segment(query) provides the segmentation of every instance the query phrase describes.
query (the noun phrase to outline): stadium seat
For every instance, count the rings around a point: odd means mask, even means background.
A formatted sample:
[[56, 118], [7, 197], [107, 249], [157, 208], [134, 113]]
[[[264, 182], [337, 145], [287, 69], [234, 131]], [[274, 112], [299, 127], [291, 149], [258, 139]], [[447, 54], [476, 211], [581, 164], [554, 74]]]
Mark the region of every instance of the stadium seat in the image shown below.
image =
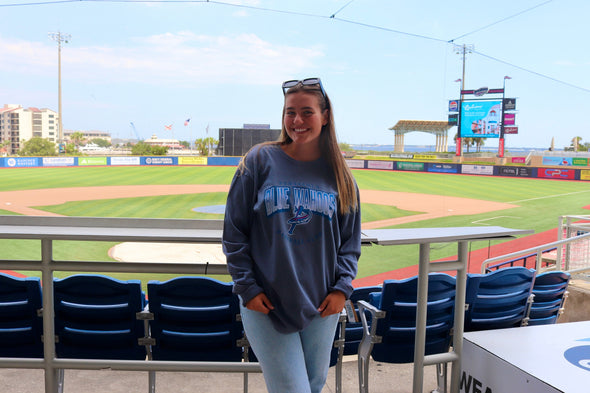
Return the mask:
[[42, 306], [42, 296], [40, 279], [32, 277], [24, 278], [19, 278], [6, 274], [0, 273], [0, 357], [43, 358], [43, 350], [42, 337], [43, 331], [41, 314]]
[[[145, 334], [143, 321], [136, 318], [142, 311], [145, 301], [139, 280], [122, 281], [102, 275], [88, 274], [80, 274], [61, 279], [54, 279], [54, 294], [56, 353], [57, 358], [140, 360], [146, 360], [146, 348], [140, 343]], [[64, 373], [61, 369], [58, 376], [58, 391], [63, 391]]]
[[472, 331], [498, 329], [522, 326], [526, 326], [528, 313], [532, 299], [531, 295], [536, 272], [534, 269], [528, 269], [524, 267], [507, 267], [485, 274], [467, 274], [465, 322], [464, 330], [467, 332]]
[[[370, 357], [379, 362], [392, 363], [412, 363], [414, 359], [418, 281], [418, 276], [402, 280], [386, 280], [380, 293], [370, 294], [368, 302], [362, 300], [358, 302], [360, 315], [364, 334], [358, 350], [359, 374], [359, 389], [361, 393], [368, 393], [369, 365]], [[454, 313], [456, 282], [455, 278], [444, 273], [429, 273], [428, 280], [427, 317], [426, 330], [425, 355], [448, 352], [450, 347], [451, 333], [454, 320]], [[446, 391], [446, 373], [438, 376], [438, 391]], [[372, 321], [370, 325], [368, 314]]]
[[[205, 277], [178, 277], [165, 282], [149, 281], [148, 286], [149, 311], [153, 318], [149, 321], [152, 343], [151, 359], [156, 360], [187, 361], [211, 361], [238, 362], [247, 361], [248, 347], [244, 335], [240, 317], [239, 299], [232, 291], [232, 284]], [[150, 391], [155, 392], [155, 372], [150, 372]], [[244, 373], [244, 391], [247, 391], [247, 373]]]
[[559, 317], [564, 311], [565, 302], [567, 298], [568, 294], [567, 288], [571, 277], [569, 273], [556, 271], [542, 273], [537, 275], [535, 279], [532, 292], [534, 296], [529, 314], [528, 325], [533, 325], [552, 324], [556, 323]]

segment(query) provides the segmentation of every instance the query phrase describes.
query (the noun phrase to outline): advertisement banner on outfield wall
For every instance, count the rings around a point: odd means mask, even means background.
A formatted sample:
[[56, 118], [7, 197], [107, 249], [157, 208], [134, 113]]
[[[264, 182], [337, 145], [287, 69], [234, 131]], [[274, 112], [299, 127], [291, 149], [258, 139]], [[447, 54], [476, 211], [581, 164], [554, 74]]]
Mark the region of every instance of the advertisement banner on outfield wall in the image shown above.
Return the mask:
[[556, 179], [567, 180], [575, 180], [575, 169], [546, 168], [537, 168], [537, 177], [540, 178]]
[[486, 165], [467, 165], [463, 164], [461, 168], [461, 173], [466, 174], [487, 175], [493, 175], [493, 170], [494, 166]]
[[503, 176], [526, 177], [533, 177], [533, 172], [531, 168], [515, 167], [506, 166], [504, 167], [499, 167], [498, 170], [498, 175]]
[[181, 165], [207, 165], [207, 157], [178, 157], [178, 164]]
[[38, 157], [10, 157], [4, 159], [4, 167], [37, 167], [41, 166], [41, 159]]
[[365, 161], [363, 160], [353, 160], [347, 159], [346, 162], [349, 167], [349, 168], [362, 169], [365, 167]]
[[517, 164], [525, 164], [526, 162], [526, 157], [511, 157], [511, 162]]
[[155, 156], [157, 157], [141, 157], [141, 165], [177, 165], [178, 159], [177, 161], [177, 157], [176, 157]]
[[207, 162], [209, 166], [236, 166], [240, 163], [241, 157], [235, 157], [231, 156], [233, 157], [209, 157]]
[[590, 170], [581, 170], [580, 173], [580, 180], [590, 181]]
[[562, 157], [544, 156], [542, 160], [542, 165], [553, 166], [572, 166], [572, 158], [570, 157]]
[[589, 162], [589, 160], [588, 158], [576, 157], [572, 157], [572, 165], [575, 166], [588, 166]]
[[78, 157], [78, 166], [103, 166], [107, 165], [107, 157]]
[[392, 170], [395, 164], [391, 161], [368, 161], [367, 164], [367, 168], [370, 169], [377, 169]]
[[51, 167], [62, 166], [73, 166], [76, 164], [75, 161], [75, 157], [43, 157], [42, 160], [42, 165], [45, 166]]
[[436, 164], [431, 163], [427, 164], [427, 172], [448, 173], [458, 173], [459, 168], [457, 164]]
[[425, 164], [423, 163], [403, 162], [397, 162], [396, 165], [398, 170], [411, 171], [424, 171]]
[[114, 166], [133, 165], [140, 165], [140, 157], [111, 157], [110, 160], [110, 165]]

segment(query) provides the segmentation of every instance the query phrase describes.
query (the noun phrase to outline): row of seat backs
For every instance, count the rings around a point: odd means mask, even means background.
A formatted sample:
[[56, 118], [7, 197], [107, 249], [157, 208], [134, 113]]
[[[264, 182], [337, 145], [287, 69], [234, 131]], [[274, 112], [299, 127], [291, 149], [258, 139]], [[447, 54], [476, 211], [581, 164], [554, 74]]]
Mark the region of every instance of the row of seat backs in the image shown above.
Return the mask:
[[[166, 282], [152, 281], [148, 283], [149, 310], [152, 316], [150, 337], [156, 340], [152, 348], [153, 358], [159, 360], [215, 360], [240, 361], [243, 349], [235, 343], [243, 336], [241, 323], [235, 319], [239, 312], [239, 299], [232, 292], [232, 285], [205, 277], [179, 277]], [[119, 281], [103, 275], [73, 275], [65, 279], [55, 279], [56, 351], [58, 357], [87, 358], [144, 359], [146, 354], [142, 346], [132, 344], [136, 338], [145, 336], [144, 325], [135, 315], [143, 310], [146, 302], [138, 280]], [[484, 275], [469, 274], [467, 283], [465, 331], [519, 326], [526, 313], [526, 302], [531, 292], [537, 296], [530, 311], [529, 324], [555, 323], [569, 280], [569, 273], [552, 272], [535, 275], [533, 270], [520, 267], [510, 267]], [[15, 357], [42, 357], [42, 322], [38, 312], [41, 308], [41, 287], [39, 278], [17, 278], [0, 273], [0, 351], [0, 356]], [[378, 308], [385, 307], [387, 318], [379, 321], [378, 334], [384, 337], [384, 344], [400, 344], [404, 349], [396, 362], [412, 362], [415, 328], [417, 276], [403, 280], [385, 280], [382, 287], [356, 288], [351, 297], [354, 304], [359, 300], [368, 300]], [[449, 344], [454, 311], [455, 278], [443, 273], [430, 273], [429, 278], [427, 337], [427, 353], [436, 353]], [[350, 320], [346, 326], [344, 355], [356, 354], [363, 334], [362, 323]], [[373, 352], [382, 359], [379, 347], [386, 347], [377, 345]], [[391, 357], [390, 351], [383, 350], [385, 357]], [[536, 289], [530, 289], [534, 281]]]
[[[522, 267], [509, 267], [486, 274], [468, 274], [466, 288], [465, 331], [484, 330], [515, 327], [528, 323], [529, 325], [555, 323], [562, 307], [570, 275], [563, 272], [548, 272], [537, 275], [535, 270]], [[374, 345], [371, 355], [375, 360], [392, 363], [413, 363], [418, 285], [418, 276], [402, 280], [385, 280], [382, 287], [375, 291], [370, 290], [365, 300], [385, 313], [385, 318], [378, 319], [375, 334], [381, 337], [381, 342]], [[444, 273], [429, 273], [426, 333], [426, 355], [448, 351], [452, 335], [456, 284], [455, 278]], [[348, 326], [347, 328], [345, 349], [348, 344]], [[536, 296], [531, 304], [531, 294]]]
[[[149, 315], [145, 318], [146, 299], [138, 280], [122, 281], [105, 276], [92, 274], [82, 274], [54, 280], [54, 308], [55, 312], [56, 356], [64, 358], [115, 359], [142, 360], [146, 358], [146, 347], [139, 342], [148, 335], [152, 340], [151, 355], [154, 360], [177, 360], [240, 361], [242, 357], [242, 349], [237, 343], [244, 335], [239, 317], [239, 298], [232, 293], [232, 284], [205, 277], [181, 277], [162, 283], [153, 280], [148, 283]], [[43, 357], [41, 308], [42, 304], [41, 286], [39, 278], [17, 278], [0, 273], [0, 357]], [[146, 319], [150, 319], [147, 333], [141, 315]]]

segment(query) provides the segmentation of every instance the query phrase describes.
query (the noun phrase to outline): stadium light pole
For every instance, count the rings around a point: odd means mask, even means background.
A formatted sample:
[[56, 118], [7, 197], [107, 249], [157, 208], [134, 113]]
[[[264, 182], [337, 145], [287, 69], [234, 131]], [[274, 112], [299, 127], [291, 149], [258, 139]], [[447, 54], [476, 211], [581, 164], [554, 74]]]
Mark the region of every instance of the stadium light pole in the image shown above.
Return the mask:
[[72, 35], [63, 33], [59, 32], [53, 32], [48, 34], [49, 38], [58, 43], [58, 142], [60, 145], [63, 141], [63, 133], [62, 110], [62, 100], [61, 77], [61, 50], [63, 43], [68, 43]]
[[505, 128], [504, 124], [505, 120], [505, 107], [504, 103], [505, 97], [505, 90], [506, 80], [512, 78], [509, 76], [504, 76], [503, 80], [502, 99], [501, 121], [499, 142], [498, 155], [499, 158], [504, 158], [505, 146], [505, 139], [504, 132]]
[[465, 74], [466, 54], [472, 52], [474, 48], [473, 44], [468, 45], [464, 44], [462, 45], [454, 45], [454, 50], [456, 54], [462, 54], [462, 78], [456, 81], [461, 81], [461, 86], [459, 118], [458, 136], [456, 146], [456, 156], [460, 157], [463, 155], [462, 148], [462, 140], [460, 126], [461, 109], [463, 100], [463, 96], [462, 92], [465, 86]]

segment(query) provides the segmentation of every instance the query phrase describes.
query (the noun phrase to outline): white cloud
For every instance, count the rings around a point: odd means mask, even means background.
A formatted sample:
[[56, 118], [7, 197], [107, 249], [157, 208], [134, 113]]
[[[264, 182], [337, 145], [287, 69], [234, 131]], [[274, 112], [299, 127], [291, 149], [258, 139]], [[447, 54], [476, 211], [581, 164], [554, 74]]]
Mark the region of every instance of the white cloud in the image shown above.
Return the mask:
[[[187, 31], [136, 38], [127, 46], [102, 46], [80, 47], [65, 45], [62, 49], [62, 72], [70, 78], [85, 82], [135, 82], [144, 84], [191, 85], [206, 83], [251, 83], [256, 84], [275, 83], [286, 75], [296, 74], [303, 70], [313, 68], [315, 63], [324, 56], [320, 48], [308, 47], [303, 48], [273, 43], [262, 39], [255, 34], [242, 34], [217, 36], [201, 35]], [[57, 46], [43, 43], [0, 38], [0, 53], [4, 54], [0, 68], [5, 74], [23, 73], [27, 75], [51, 75], [55, 72], [57, 60]]]

